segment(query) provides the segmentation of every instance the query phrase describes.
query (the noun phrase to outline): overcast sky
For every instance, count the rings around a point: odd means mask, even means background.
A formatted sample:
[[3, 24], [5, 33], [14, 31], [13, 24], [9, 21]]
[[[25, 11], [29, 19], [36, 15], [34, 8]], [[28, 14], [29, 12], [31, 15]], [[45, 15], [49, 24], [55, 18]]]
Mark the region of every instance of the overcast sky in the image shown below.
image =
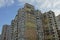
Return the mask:
[[25, 3], [28, 3], [34, 5], [36, 9], [38, 9], [42, 11], [42, 12], [46, 12], [50, 10], [54, 11], [56, 16], [60, 14], [60, 0], [0, 0], [0, 32], [1, 34], [2, 26], [5, 24], [10, 24], [12, 19], [14, 18], [17, 13], [18, 9], [23, 7]]

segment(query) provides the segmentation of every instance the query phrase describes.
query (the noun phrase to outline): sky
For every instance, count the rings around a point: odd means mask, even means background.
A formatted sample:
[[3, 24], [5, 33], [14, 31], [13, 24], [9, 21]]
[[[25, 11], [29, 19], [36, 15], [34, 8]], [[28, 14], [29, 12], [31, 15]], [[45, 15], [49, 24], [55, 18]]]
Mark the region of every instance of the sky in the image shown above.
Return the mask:
[[18, 9], [23, 7], [25, 3], [28, 3], [34, 5], [36, 9], [38, 9], [42, 11], [42, 12], [46, 12], [50, 10], [51, 10], [56, 13], [55, 14], [57, 17], [60, 13], [60, 0], [0, 0], [0, 33], [1, 35], [3, 25], [6, 24], [10, 25], [11, 24], [11, 20], [13, 20], [15, 16], [18, 12]]

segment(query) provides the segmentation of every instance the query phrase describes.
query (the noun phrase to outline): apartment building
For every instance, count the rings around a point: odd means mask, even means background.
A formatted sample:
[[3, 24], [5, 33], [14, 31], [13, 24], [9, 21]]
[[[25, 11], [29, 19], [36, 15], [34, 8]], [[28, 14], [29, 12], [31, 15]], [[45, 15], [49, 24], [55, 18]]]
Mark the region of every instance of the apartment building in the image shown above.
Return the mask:
[[10, 25], [3, 25], [3, 28], [1, 36], [1, 40], [10, 40], [11, 39], [10, 36]]
[[0, 35], [0, 40], [1, 40], [1, 33]]
[[59, 40], [60, 40], [60, 15], [56, 16], [56, 18], [58, 29], [57, 27], [58, 31], [57, 29]]
[[[14, 32], [14, 40], [38, 40], [36, 39], [42, 40], [43, 38], [43, 34], [42, 23], [41, 16], [42, 18], [41, 14], [42, 15], [40, 11], [34, 9], [34, 6], [31, 5], [26, 3], [24, 6], [25, 7], [18, 10], [18, 14], [16, 16], [14, 20], [15, 24], [14, 22], [14, 26], [13, 30], [14, 28], [13, 34]], [[39, 28], [40, 28], [40, 29], [39, 30]]]
[[43, 26], [44, 32], [44, 40], [58, 40], [57, 27], [57, 25], [54, 13], [53, 11], [47, 11], [49, 12], [45, 12], [43, 15], [43, 24], [44, 28]]

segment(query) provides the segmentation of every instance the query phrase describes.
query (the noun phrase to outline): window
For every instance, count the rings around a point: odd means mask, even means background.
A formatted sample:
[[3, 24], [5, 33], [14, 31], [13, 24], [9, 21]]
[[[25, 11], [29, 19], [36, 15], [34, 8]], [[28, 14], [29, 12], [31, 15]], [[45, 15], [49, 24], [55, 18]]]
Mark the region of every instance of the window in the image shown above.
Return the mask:
[[59, 38], [59, 40], [60, 40], [60, 39]]
[[55, 28], [58, 29], [58, 27]]
[[58, 26], [56, 25], [55, 25], [56, 27]]
[[60, 38], [60, 34], [58, 37]]
[[53, 17], [48, 17], [51, 18]]
[[47, 32], [49, 32], [49, 30], [44, 30]]
[[52, 40], [55, 40], [55, 38], [52, 38]]
[[51, 18], [48, 20], [53, 20]]
[[55, 32], [52, 32], [53, 35]]
[[39, 16], [37, 16], [36, 19], [39, 19]]
[[39, 17], [35, 18], [38, 19], [39, 19]]
[[49, 33], [46, 34], [49, 35]]
[[49, 31], [53, 32], [53, 28], [51, 27], [50, 26], [51, 30]]
[[43, 16], [46, 17], [46, 15]]
[[18, 37], [17, 34], [16, 37]]
[[4, 37], [4, 40], [6, 40], [6, 37]]
[[50, 39], [45, 39], [48, 40], [52, 40]]
[[55, 35], [52, 36], [55, 37]]
[[57, 24], [56, 21], [55, 24]]
[[52, 25], [51, 23], [50, 25]]
[[17, 37], [16, 40], [18, 40]]
[[48, 13], [51, 14], [51, 12]]
[[55, 22], [56, 22], [56, 21], [55, 20]]

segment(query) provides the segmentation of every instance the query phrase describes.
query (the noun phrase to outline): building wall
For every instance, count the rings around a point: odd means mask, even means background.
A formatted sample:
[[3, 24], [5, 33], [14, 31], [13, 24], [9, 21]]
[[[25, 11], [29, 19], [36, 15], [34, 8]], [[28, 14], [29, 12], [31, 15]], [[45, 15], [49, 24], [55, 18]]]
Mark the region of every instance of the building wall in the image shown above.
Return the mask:
[[60, 15], [59, 15], [57, 16], [56, 17], [57, 24], [58, 26], [58, 30], [60, 30]]
[[1, 40], [1, 33], [0, 35], [0, 40]]
[[[32, 34], [37, 33], [35, 27], [35, 21], [34, 23], [32, 22], [36, 20], [34, 20], [34, 16], [30, 13], [30, 10], [26, 10], [26, 7], [20, 11], [19, 13], [20, 15], [19, 14], [20, 18], [19, 16], [20, 19], [18, 23], [19, 26], [18, 26], [20, 29], [20, 33], [17, 35], [20, 35], [20, 40], [36, 40], [37, 38], [36, 37], [38, 36], [34, 37], [36, 36]], [[32, 32], [33, 31], [33, 33], [29, 33]], [[34, 28], [34, 32], [33, 30]], [[27, 11], [28, 11], [28, 12], [27, 13]], [[29, 29], [28, 30], [28, 28], [29, 28]], [[24, 36], [24, 34], [25, 34], [25, 35]], [[33, 37], [33, 38], [32, 39], [32, 37]]]
[[57, 27], [58, 31], [57, 29], [59, 40], [60, 40], [60, 15], [56, 16], [56, 18], [58, 29]]
[[0, 40], [10, 40], [10, 27], [9, 29], [10, 25], [5, 25], [3, 26], [2, 35], [2, 39]]
[[[43, 38], [42, 39], [43, 35], [42, 24], [41, 16], [41, 12], [36, 10], [35, 11], [33, 6], [29, 4], [25, 4], [24, 8], [18, 10], [18, 14], [16, 16], [14, 20], [15, 20], [14, 22], [14, 26], [13, 30], [14, 28], [13, 34], [14, 32], [14, 40], [17, 40], [15, 39], [20, 40], [38, 40], [36, 39], [42, 40]], [[38, 14], [38, 15], [37, 16], [37, 14]], [[39, 29], [38, 30], [38, 28], [39, 28]], [[41, 31], [40, 32], [40, 30], [41, 30]]]
[[38, 40], [44, 40], [44, 38], [43, 27], [42, 19], [43, 17], [41, 11], [37, 10], [35, 12], [36, 20], [37, 30], [38, 36]]
[[43, 19], [44, 31], [44, 37], [45, 35], [44, 40], [58, 40], [57, 28], [56, 30], [57, 26], [55, 25], [57, 25], [55, 17], [54, 12], [50, 11], [48, 12], [47, 12], [43, 14], [44, 18]]

